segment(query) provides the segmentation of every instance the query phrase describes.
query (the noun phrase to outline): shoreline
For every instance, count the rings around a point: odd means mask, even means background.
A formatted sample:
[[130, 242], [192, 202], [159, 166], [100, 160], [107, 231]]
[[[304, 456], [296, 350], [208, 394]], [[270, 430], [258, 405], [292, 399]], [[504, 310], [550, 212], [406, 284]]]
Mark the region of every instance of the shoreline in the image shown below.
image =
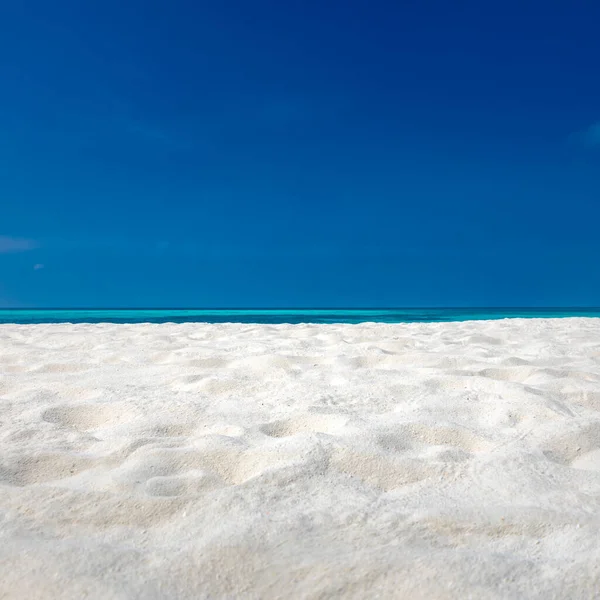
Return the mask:
[[587, 307], [537, 308], [481, 308], [444, 308], [342, 309], [136, 309], [0, 309], [0, 323], [13, 324], [86, 323], [108, 322], [125, 324], [134, 323], [224, 323], [269, 324], [353, 324], [369, 322], [394, 323], [404, 323], [463, 322], [475, 320], [495, 320], [509, 318], [600, 318], [600, 308]]

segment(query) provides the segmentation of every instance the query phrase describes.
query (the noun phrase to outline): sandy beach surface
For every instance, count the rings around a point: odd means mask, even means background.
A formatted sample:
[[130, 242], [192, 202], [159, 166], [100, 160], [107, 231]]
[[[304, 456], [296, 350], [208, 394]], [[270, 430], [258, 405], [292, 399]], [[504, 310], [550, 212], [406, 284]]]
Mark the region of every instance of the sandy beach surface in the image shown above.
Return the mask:
[[427, 324], [297, 325], [186, 324], [138, 325], [5, 325], [0, 327], [0, 598], [423, 598], [600, 598], [600, 319], [566, 318]]

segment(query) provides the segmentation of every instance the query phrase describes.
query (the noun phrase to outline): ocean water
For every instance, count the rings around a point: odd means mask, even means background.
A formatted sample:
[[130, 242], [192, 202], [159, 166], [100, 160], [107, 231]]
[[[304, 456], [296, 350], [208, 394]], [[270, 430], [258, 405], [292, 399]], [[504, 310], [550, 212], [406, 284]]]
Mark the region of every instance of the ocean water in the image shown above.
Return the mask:
[[440, 322], [492, 319], [518, 318], [600, 317], [600, 308], [397, 308], [395, 309], [168, 309], [0, 309], [0, 324], [81, 323], [185, 323], [190, 322], [223, 323], [229, 322], [278, 324], [285, 323], [350, 323], [373, 322], [391, 323]]

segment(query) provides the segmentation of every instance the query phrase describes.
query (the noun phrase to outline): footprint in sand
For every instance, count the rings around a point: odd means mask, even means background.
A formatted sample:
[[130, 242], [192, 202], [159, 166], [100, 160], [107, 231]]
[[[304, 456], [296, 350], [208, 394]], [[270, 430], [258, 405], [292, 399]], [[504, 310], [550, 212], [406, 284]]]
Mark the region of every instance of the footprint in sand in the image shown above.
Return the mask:
[[42, 419], [47, 422], [56, 424], [61, 426], [68, 427], [81, 431], [86, 431], [102, 427], [117, 425], [131, 421], [137, 416], [133, 410], [122, 403], [105, 403], [101, 404], [63, 404], [52, 407], [44, 411], [42, 415]]
[[0, 467], [0, 481], [19, 487], [58, 480], [70, 477], [80, 472], [93, 467], [97, 463], [92, 459], [69, 453], [57, 452], [55, 453], [43, 453], [32, 455], [25, 455], [18, 458], [14, 463]]
[[263, 425], [259, 428], [263, 433], [271, 437], [285, 437], [303, 433], [314, 433], [339, 434], [345, 429], [347, 422], [347, 418], [342, 415], [322, 414], [311, 414], [295, 418], [275, 421]]

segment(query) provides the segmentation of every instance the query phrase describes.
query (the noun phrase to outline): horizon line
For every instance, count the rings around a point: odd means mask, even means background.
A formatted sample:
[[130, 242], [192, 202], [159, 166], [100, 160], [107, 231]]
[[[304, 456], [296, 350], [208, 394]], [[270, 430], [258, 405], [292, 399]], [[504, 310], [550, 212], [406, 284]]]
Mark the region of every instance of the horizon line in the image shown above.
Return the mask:
[[564, 310], [568, 309], [585, 310], [600, 310], [600, 306], [518, 306], [424, 306], [366, 307], [2, 307], [0, 311], [120, 311], [235, 311], [282, 311], [329, 311], [333, 310], [360, 311], [422, 310], [545, 310]]

